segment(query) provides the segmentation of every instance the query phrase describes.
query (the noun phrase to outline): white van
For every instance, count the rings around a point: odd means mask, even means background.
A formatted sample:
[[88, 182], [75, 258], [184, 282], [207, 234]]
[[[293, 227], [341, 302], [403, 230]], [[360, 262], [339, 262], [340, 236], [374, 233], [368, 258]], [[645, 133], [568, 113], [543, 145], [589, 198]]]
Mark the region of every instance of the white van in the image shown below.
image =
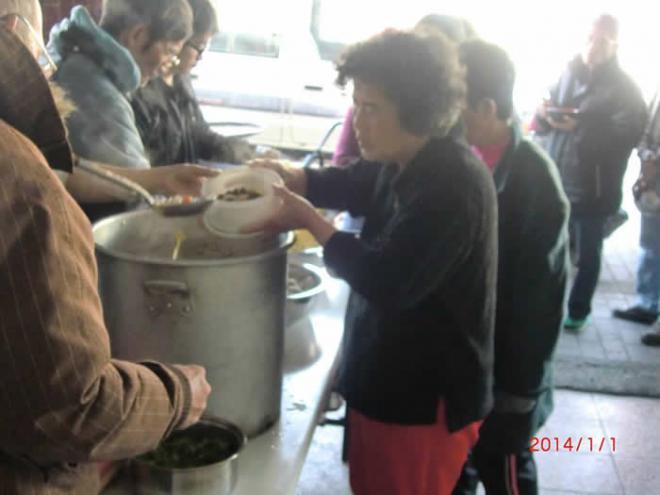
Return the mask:
[[[272, 30], [278, 23], [257, 23], [254, 15], [238, 24], [237, 30], [229, 19], [223, 23], [222, 7], [218, 6], [222, 30], [211, 41], [209, 48], [193, 72], [193, 84], [206, 119], [210, 122], [250, 123], [261, 127], [264, 131], [250, 139], [253, 143], [288, 149], [309, 151], [317, 148], [323, 137], [333, 124], [342, 120], [351, 103], [345, 91], [339, 89], [334, 82], [336, 75], [333, 63], [321, 59], [317, 46], [304, 19], [292, 26], [291, 17], [282, 29]], [[331, 151], [339, 134], [335, 132], [324, 148]]]

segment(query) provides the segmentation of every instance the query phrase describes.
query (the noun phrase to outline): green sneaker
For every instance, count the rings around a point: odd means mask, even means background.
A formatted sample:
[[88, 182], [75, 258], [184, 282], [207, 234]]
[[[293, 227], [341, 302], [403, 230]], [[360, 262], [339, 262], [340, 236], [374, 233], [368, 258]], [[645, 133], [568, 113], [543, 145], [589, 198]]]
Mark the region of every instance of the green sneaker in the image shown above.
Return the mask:
[[583, 318], [575, 318], [568, 316], [564, 321], [563, 325], [564, 329], [576, 331], [582, 330], [587, 324], [590, 318], [587, 316]]

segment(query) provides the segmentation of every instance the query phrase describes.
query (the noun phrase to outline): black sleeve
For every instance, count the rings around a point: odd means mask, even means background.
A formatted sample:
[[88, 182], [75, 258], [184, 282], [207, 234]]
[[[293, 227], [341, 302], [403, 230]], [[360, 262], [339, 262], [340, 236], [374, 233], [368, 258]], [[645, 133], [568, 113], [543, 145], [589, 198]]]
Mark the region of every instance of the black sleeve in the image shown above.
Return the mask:
[[363, 161], [359, 161], [354, 164], [344, 167], [328, 167], [320, 169], [306, 169], [307, 181], [307, 197], [316, 207], [348, 211], [354, 216], [362, 216], [368, 213], [378, 179], [382, 181], [381, 174], [386, 166], [376, 163]]
[[517, 255], [514, 264], [510, 306], [513, 310], [505, 328], [512, 340], [509, 344], [511, 348], [521, 350], [514, 356], [518, 367], [517, 371], [498, 377], [499, 385], [508, 392], [524, 396], [535, 396], [541, 392], [546, 371], [546, 363], [550, 360], [559, 337], [563, 313], [562, 308], [568, 269], [567, 251], [569, 206], [554, 170], [542, 169], [527, 180], [529, 187], [524, 188], [524, 183], [520, 183], [521, 189], [520, 203], [522, 220], [519, 225]]
[[242, 163], [255, 157], [254, 147], [244, 139], [225, 137], [213, 131], [203, 118], [199, 110], [199, 114], [192, 128], [193, 137], [198, 156], [200, 159], [237, 164]]
[[[186, 90], [190, 96], [187, 102], [187, 117], [190, 121], [190, 130], [198, 159], [237, 164], [245, 162], [255, 157], [255, 147], [244, 139], [236, 138], [226, 137], [212, 130], [212, 129], [206, 121], [200, 108], [199, 103], [195, 97], [191, 87]], [[182, 82], [186, 88], [187, 82]]]
[[67, 139], [60, 140], [62, 141], [45, 144], [40, 149], [52, 169], [70, 174], [73, 173], [74, 158]]
[[467, 197], [459, 200], [455, 196], [448, 201], [412, 205], [395, 217], [382, 235], [374, 242], [369, 244], [348, 233], [335, 233], [325, 246], [324, 254], [326, 265], [342, 278], [356, 291], [372, 303], [388, 311], [404, 310], [414, 306], [424, 299], [444, 281], [469, 256], [477, 232], [481, 231], [482, 226], [479, 220], [484, 202], [475, 197], [470, 205]]
[[581, 149], [588, 153], [618, 153], [622, 150], [630, 150], [637, 145], [643, 134], [647, 119], [647, 107], [639, 89], [630, 81], [625, 81], [614, 89], [615, 98], [609, 98], [605, 101], [597, 98], [593, 107], [585, 109], [579, 120], [578, 127], [579, 138]]

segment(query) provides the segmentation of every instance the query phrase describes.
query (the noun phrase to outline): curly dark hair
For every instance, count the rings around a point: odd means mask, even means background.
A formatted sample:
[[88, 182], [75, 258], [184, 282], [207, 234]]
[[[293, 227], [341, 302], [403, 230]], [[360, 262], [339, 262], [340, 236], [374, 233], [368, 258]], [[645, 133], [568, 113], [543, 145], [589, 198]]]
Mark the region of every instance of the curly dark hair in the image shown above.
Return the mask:
[[464, 105], [465, 87], [463, 72], [455, 45], [440, 34], [417, 33], [409, 31], [389, 30], [347, 48], [337, 63], [337, 83], [343, 87], [349, 79], [356, 79], [380, 87], [397, 108], [400, 122], [403, 128], [414, 135], [445, 135], [457, 121]]

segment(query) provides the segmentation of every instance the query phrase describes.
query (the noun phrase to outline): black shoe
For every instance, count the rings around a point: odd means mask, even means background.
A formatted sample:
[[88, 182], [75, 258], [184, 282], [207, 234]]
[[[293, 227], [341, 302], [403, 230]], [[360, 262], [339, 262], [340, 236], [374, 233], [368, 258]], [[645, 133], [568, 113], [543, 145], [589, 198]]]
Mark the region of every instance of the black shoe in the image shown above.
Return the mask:
[[656, 331], [657, 332], [650, 332], [642, 336], [641, 341], [644, 345], [651, 346], [655, 347], [660, 346], [660, 332]]
[[648, 310], [639, 306], [633, 306], [624, 310], [617, 309], [613, 311], [613, 316], [620, 319], [650, 325], [656, 321], [658, 317], [658, 312]]

